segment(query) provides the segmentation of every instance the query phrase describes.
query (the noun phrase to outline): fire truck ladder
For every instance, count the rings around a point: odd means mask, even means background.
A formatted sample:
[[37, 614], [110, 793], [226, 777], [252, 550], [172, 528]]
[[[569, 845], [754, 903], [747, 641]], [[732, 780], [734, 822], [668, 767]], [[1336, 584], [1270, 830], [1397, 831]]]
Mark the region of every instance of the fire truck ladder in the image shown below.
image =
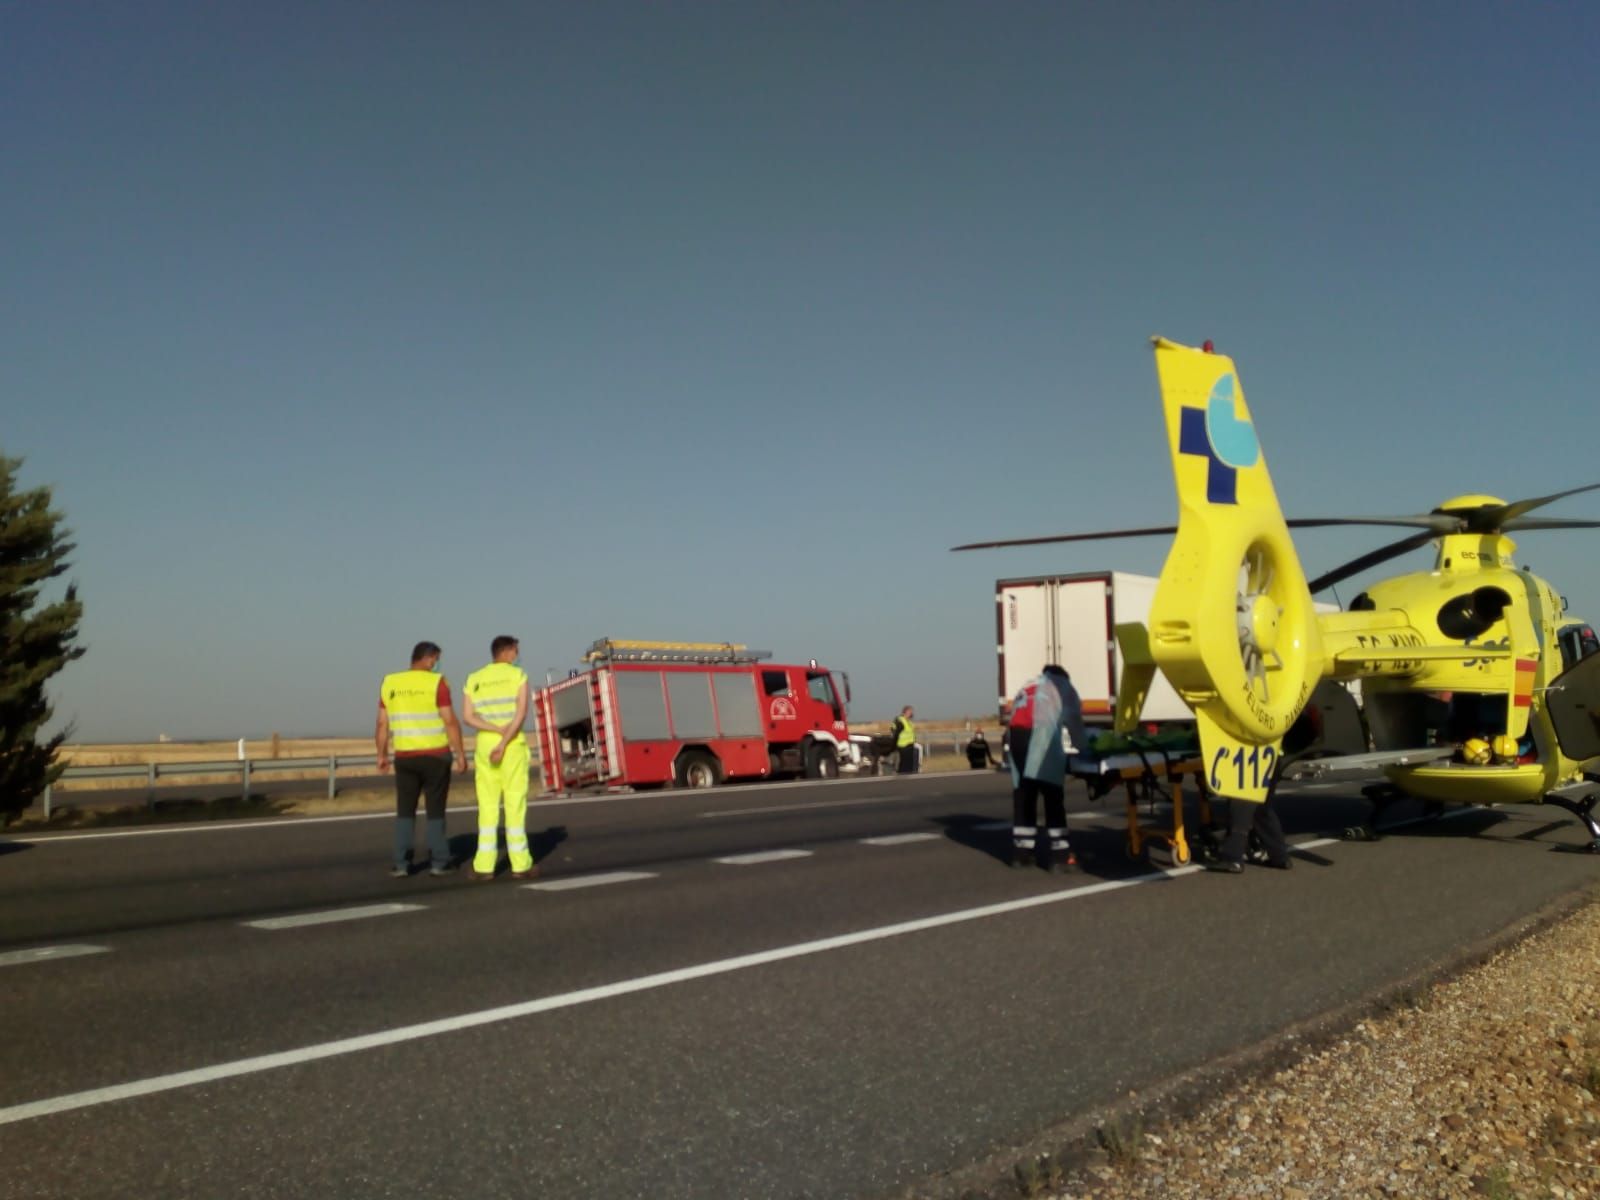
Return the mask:
[[748, 649], [743, 645], [731, 643], [646, 641], [602, 638], [595, 641], [584, 656], [586, 663], [599, 666], [620, 662], [640, 663], [649, 662], [718, 665], [748, 664], [770, 659], [773, 654], [769, 651]]
[[603, 690], [604, 684], [600, 671], [590, 672], [588, 683], [589, 695], [589, 709], [591, 716], [591, 735], [594, 747], [597, 781], [603, 783], [612, 778], [614, 771], [609, 752], [609, 730], [607, 720], [607, 707], [604, 702]]

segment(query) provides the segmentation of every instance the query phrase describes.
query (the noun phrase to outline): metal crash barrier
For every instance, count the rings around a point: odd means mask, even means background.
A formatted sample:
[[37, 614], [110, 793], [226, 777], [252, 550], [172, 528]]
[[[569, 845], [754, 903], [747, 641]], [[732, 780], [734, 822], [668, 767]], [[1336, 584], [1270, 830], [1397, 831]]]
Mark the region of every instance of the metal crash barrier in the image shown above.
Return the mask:
[[239, 778], [241, 796], [248, 796], [253, 779], [257, 776], [291, 772], [305, 773], [326, 771], [326, 797], [331, 800], [338, 794], [338, 770], [363, 767], [375, 772], [377, 761], [376, 755], [336, 755], [321, 757], [227, 760], [204, 762], [180, 762], [68, 767], [57, 782], [46, 787], [41, 797], [46, 820], [61, 801], [56, 789], [71, 790], [63, 786], [75, 782], [117, 780], [144, 780], [147, 806], [155, 806], [159, 782], [199, 776], [230, 776]]

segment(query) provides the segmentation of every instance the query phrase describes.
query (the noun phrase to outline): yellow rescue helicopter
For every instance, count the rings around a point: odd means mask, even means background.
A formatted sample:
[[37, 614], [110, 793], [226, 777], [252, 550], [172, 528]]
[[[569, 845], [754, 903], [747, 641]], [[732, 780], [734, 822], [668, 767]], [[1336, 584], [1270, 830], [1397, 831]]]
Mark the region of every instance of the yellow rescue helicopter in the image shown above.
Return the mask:
[[[1384, 804], [1400, 795], [1475, 806], [1541, 802], [1562, 806], [1586, 824], [1592, 852], [1600, 852], [1600, 643], [1591, 625], [1567, 615], [1565, 600], [1549, 583], [1513, 563], [1515, 530], [1600, 528], [1600, 521], [1527, 515], [1563, 497], [1600, 489], [1599, 483], [1511, 503], [1478, 493], [1460, 496], [1418, 515], [1284, 519], [1234, 364], [1227, 356], [1157, 338], [1153, 341], [1179, 506], [1178, 525], [968, 544], [955, 550], [1167, 534], [1174, 535], [1144, 631], [1123, 641], [1125, 650], [1147, 643], [1146, 663], [1158, 666], [1196, 715], [1206, 782], [1216, 795], [1261, 802], [1282, 764], [1284, 738], [1321, 681], [1358, 682], [1371, 746], [1360, 753], [1299, 763], [1317, 773], [1347, 769], [1381, 770], [1390, 783], [1365, 791], [1376, 807], [1371, 825], [1346, 831], [1350, 837], [1368, 834]], [[1410, 528], [1405, 536], [1308, 581], [1287, 530], [1339, 524]], [[1437, 544], [1435, 567], [1372, 584], [1340, 612], [1317, 612], [1312, 595], [1431, 541]]]

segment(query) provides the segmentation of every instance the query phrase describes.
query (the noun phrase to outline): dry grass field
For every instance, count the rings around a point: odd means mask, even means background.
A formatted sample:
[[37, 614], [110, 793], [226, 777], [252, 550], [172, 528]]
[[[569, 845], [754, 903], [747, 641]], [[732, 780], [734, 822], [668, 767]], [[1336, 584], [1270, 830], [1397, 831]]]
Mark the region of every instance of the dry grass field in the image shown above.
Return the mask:
[[[64, 744], [58, 757], [69, 766], [133, 765], [158, 763], [234, 761], [239, 754], [236, 741], [78, 744]], [[371, 737], [357, 738], [294, 738], [245, 740], [245, 754], [251, 759], [326, 757], [334, 755], [371, 755], [374, 751]]]

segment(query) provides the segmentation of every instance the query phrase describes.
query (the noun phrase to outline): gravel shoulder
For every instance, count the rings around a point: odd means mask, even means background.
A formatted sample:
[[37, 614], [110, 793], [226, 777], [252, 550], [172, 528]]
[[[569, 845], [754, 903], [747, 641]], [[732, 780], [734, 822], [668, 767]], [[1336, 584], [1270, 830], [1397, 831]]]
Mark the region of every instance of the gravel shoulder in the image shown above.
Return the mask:
[[1116, 1200], [1183, 1200], [1482, 1197], [1566, 1200], [1600, 1194], [1600, 896], [1600, 888], [1530, 922], [1447, 978], [1411, 981], [1362, 1012], [1333, 1019], [1320, 1031], [1289, 1031], [1281, 1042], [1206, 1080], [1186, 1080], [1163, 1099], [1132, 1099], [1126, 1109], [1057, 1133], [1053, 1155], [1035, 1149], [1006, 1172], [990, 1165], [989, 1183], [951, 1180], [921, 1195]]

